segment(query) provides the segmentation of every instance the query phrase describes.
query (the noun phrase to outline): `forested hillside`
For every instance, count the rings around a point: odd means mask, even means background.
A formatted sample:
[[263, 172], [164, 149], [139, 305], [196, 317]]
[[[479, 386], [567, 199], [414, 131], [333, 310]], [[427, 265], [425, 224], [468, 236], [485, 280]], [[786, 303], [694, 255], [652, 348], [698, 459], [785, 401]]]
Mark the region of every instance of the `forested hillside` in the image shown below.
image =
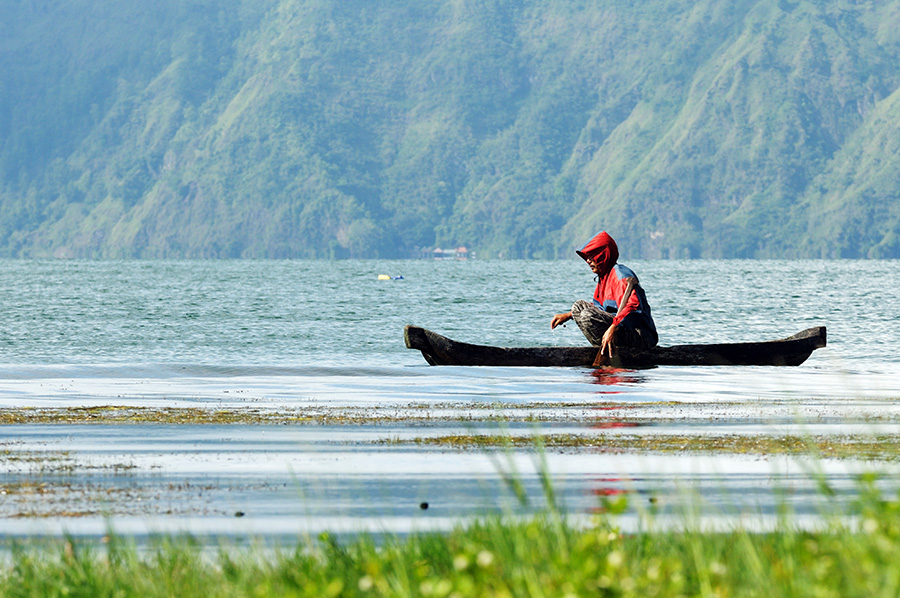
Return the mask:
[[0, 256], [115, 257], [408, 257], [428, 248], [465, 245], [480, 257], [563, 257], [602, 227], [617, 237], [624, 257], [900, 257], [900, 3], [884, 1], [692, 0], [390, 0], [5, 0], [0, 12]]

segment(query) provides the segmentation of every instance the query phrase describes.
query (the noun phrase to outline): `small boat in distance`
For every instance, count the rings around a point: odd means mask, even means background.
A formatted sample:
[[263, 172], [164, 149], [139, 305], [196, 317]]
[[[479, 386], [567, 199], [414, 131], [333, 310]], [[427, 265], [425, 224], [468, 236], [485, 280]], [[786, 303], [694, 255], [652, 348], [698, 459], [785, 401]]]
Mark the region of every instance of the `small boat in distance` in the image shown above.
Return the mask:
[[[702, 365], [795, 366], [802, 364], [815, 349], [826, 346], [826, 327], [820, 326], [811, 328], [784, 339], [760, 342], [678, 345], [644, 350], [622, 347], [618, 348], [614, 357], [607, 366], [636, 369], [667, 365], [685, 366]], [[406, 325], [404, 335], [407, 348], [419, 350], [430, 365], [497, 366], [526, 366], [535, 367], [550, 366], [591, 367], [600, 349], [592, 346], [582, 347], [497, 347], [471, 344], [456, 341], [421, 327]]]

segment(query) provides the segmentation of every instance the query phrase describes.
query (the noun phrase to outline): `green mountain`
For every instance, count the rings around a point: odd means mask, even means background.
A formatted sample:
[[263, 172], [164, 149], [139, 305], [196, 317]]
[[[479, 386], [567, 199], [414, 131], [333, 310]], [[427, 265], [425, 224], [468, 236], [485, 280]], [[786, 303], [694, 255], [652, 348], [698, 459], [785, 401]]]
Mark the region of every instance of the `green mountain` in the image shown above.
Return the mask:
[[693, 0], [518, 0], [181, 0], [150, 3], [133, 0], [7, 0], [0, 10], [0, 255], [78, 257], [406, 257], [428, 248], [465, 245], [482, 257], [562, 257], [601, 228], [614, 234], [625, 257], [900, 257], [900, 3], [883, 1]]

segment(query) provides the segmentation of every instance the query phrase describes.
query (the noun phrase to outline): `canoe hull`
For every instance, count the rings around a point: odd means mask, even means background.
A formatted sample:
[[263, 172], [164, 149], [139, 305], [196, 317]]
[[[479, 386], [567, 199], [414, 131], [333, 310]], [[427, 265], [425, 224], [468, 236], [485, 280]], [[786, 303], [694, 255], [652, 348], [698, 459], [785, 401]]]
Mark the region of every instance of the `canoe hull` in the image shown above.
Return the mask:
[[[643, 350], [620, 348], [608, 366], [628, 368], [642, 368], [666, 365], [723, 365], [796, 366], [802, 364], [815, 349], [826, 346], [826, 327], [813, 327], [787, 338], [771, 341], [738, 343], [680, 345]], [[598, 353], [598, 347], [497, 347], [465, 343], [453, 340], [423, 328], [409, 325], [404, 328], [406, 347], [421, 351], [427, 362], [432, 365], [560, 367], [591, 367]]]

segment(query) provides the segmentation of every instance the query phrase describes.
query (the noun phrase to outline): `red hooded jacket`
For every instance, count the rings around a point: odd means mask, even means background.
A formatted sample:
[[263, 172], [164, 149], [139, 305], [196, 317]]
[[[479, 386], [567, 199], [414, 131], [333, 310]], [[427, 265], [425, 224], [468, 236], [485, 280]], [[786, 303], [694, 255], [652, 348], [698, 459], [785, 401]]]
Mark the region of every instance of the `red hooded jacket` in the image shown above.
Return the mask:
[[610, 235], [602, 231], [589, 240], [582, 249], [575, 252], [585, 260], [589, 258], [599, 265], [598, 283], [594, 293], [593, 302], [599, 309], [616, 314], [613, 324], [634, 328], [638, 327], [656, 334], [656, 330], [643, 288], [637, 283], [626, 305], [621, 307], [620, 303], [627, 286], [626, 278], [633, 278], [638, 281], [637, 277], [631, 269], [617, 263], [619, 255], [617, 245]]

